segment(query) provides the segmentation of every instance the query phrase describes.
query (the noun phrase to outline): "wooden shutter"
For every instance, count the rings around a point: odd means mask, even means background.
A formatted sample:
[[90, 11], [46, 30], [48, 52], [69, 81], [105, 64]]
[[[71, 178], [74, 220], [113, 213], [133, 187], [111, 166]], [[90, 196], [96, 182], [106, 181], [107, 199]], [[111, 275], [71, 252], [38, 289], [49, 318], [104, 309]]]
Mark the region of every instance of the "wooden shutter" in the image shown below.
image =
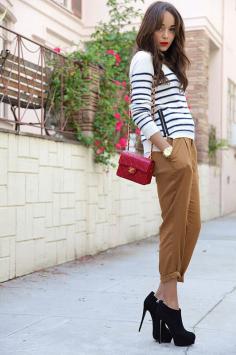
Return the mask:
[[82, 0], [72, 0], [72, 10], [74, 14], [75, 15], [79, 17], [80, 19], [82, 16]]

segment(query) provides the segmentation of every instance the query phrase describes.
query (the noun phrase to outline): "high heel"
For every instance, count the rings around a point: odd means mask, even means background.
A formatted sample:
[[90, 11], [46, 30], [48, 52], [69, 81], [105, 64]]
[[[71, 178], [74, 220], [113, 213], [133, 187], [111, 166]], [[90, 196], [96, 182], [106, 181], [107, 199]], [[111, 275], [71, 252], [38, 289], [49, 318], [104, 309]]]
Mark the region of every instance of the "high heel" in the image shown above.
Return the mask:
[[160, 319], [159, 334], [159, 343], [164, 342], [163, 340], [162, 329], [162, 322], [165, 322], [169, 329], [170, 333], [173, 337], [174, 343], [177, 346], [187, 346], [192, 345], [195, 341], [195, 334], [186, 330], [183, 325], [181, 314], [181, 309], [177, 310], [173, 309], [169, 307], [161, 300], [157, 303], [157, 312]]
[[161, 327], [160, 329], [160, 318], [158, 317], [157, 310], [157, 303], [158, 301], [154, 294], [153, 290], [149, 295], [145, 298], [143, 308], [143, 312], [139, 328], [139, 332], [140, 332], [146, 313], [146, 311], [149, 311], [151, 315], [152, 319], [153, 327], [152, 335], [155, 340], [160, 342], [159, 336], [160, 337], [161, 335], [161, 339], [163, 343], [170, 343], [172, 338], [172, 336], [170, 333], [169, 329], [166, 327], [165, 322], [162, 322]]

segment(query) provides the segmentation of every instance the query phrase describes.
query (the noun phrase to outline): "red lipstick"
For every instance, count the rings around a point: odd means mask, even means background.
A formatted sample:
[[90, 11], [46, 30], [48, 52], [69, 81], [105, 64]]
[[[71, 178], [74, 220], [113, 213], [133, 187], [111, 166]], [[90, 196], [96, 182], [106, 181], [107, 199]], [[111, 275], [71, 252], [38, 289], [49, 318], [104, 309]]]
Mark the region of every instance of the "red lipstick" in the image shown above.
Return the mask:
[[166, 42], [161, 42], [160, 43], [162, 46], [166, 46], [170, 43]]

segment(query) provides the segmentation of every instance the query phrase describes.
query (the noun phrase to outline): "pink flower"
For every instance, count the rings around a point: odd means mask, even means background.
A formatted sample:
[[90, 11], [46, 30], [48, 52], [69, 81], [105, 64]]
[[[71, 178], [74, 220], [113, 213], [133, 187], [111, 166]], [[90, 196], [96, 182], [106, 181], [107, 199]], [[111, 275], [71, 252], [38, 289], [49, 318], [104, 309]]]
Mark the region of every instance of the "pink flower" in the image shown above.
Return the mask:
[[108, 54], [115, 55], [115, 51], [111, 49], [109, 50], [107, 50], [106, 53]]
[[103, 147], [101, 147], [96, 150], [96, 154], [98, 154], [98, 155], [104, 152], [105, 148]]
[[121, 82], [117, 80], [114, 81], [115, 85], [120, 86], [121, 84]]
[[116, 61], [116, 65], [119, 65], [121, 61], [121, 59], [120, 55], [116, 53], [115, 55]]
[[125, 95], [124, 99], [128, 104], [130, 102], [130, 98], [129, 95]]
[[95, 144], [97, 147], [100, 146], [101, 143], [98, 139], [97, 141], [96, 139]]
[[121, 149], [121, 147], [120, 143], [116, 143], [115, 146], [117, 149]]
[[114, 115], [115, 118], [119, 120], [121, 117], [120, 113], [116, 112]]
[[136, 134], [139, 135], [140, 135], [141, 132], [139, 128], [136, 128], [135, 131]]
[[120, 64], [121, 60], [121, 58], [119, 54], [114, 51], [115, 50], [109, 49], [111, 50], [107, 50], [106, 53], [114, 56], [116, 60], [116, 65], [118, 66]]
[[59, 53], [61, 52], [61, 48], [57, 47], [53, 49], [54, 52]]
[[126, 87], [127, 83], [124, 81], [120, 84], [124, 87]]
[[115, 129], [116, 131], [120, 131], [123, 125], [123, 122], [119, 121], [116, 123]]
[[123, 137], [121, 137], [118, 143], [120, 144], [121, 148], [125, 148], [126, 147], [127, 139]]

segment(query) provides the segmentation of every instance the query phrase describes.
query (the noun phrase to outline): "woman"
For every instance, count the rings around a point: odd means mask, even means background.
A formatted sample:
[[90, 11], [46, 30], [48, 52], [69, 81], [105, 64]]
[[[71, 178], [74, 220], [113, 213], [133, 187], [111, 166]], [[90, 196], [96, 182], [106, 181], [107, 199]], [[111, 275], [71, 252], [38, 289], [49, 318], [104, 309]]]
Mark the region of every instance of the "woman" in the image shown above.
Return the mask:
[[[150, 312], [153, 323], [153, 338], [160, 342], [171, 342], [172, 337], [176, 346], [189, 346], [195, 342], [195, 334], [186, 330], [183, 325], [179, 305], [177, 291], [177, 282], [184, 282], [184, 276], [190, 261], [201, 227], [199, 195], [199, 181], [197, 163], [197, 153], [194, 140], [195, 136], [195, 125], [186, 101], [185, 90], [188, 84], [186, 69], [190, 63], [184, 51], [185, 34], [183, 21], [180, 14], [174, 6], [167, 2], [158, 1], [150, 5], [143, 18], [136, 40], [137, 48], [130, 65], [131, 101], [130, 107], [133, 120], [141, 131], [141, 139], [143, 144], [145, 156], [150, 156], [152, 147], [152, 158], [155, 162], [155, 169], [154, 174], [156, 178], [157, 190], [162, 216], [162, 223], [160, 227], [159, 261], [160, 283], [156, 293], [152, 292], [145, 298], [142, 320], [138, 331], [140, 331], [146, 311]], [[154, 113], [152, 118], [152, 111], [154, 105]], [[151, 104], [153, 99], [155, 105]]]

